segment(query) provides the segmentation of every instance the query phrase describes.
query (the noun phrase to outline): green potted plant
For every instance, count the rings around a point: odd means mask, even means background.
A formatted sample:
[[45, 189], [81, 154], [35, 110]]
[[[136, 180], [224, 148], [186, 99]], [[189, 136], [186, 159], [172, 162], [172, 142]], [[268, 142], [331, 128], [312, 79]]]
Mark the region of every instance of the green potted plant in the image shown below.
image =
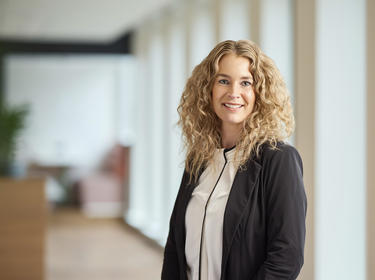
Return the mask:
[[5, 102], [0, 102], [0, 176], [12, 176], [12, 169], [14, 162], [14, 158], [16, 149], [17, 139], [20, 133], [25, 126], [26, 118], [28, 112], [28, 108], [26, 105], [10, 107], [5, 104]]

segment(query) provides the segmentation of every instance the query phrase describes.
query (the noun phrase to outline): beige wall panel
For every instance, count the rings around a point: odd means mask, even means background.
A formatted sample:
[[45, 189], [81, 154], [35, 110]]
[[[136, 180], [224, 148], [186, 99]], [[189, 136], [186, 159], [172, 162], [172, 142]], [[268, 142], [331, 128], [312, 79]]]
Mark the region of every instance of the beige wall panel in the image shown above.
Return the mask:
[[301, 154], [304, 165], [304, 179], [306, 192], [308, 200], [307, 218], [306, 221], [307, 227], [305, 251], [305, 263], [298, 279], [305, 280], [310, 280], [314, 279], [314, 182], [315, 128], [314, 120], [315, 116], [315, 11], [315, 1], [303, 0], [295, 0], [295, 30], [294, 34], [295, 38], [295, 103], [296, 128], [295, 139], [296, 146]]
[[250, 12], [249, 11], [250, 19], [250, 40], [254, 42], [259, 45], [260, 45], [260, 19], [261, 5], [260, 0], [250, 0], [249, 4]]

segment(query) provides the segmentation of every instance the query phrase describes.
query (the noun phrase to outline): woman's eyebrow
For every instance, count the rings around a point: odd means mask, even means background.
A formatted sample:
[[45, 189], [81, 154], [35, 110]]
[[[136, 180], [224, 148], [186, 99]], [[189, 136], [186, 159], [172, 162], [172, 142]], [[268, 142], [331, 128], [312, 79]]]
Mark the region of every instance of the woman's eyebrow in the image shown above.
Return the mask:
[[219, 73], [218, 72], [217, 77], [220, 76], [227, 78], [231, 78], [229, 75], [221, 73]]
[[[223, 73], [219, 73], [215, 76], [219, 77], [219, 76], [227, 78], [231, 78], [231, 76]], [[242, 79], [252, 80], [252, 77], [250, 76], [244, 76], [239, 79], [243, 80]]]

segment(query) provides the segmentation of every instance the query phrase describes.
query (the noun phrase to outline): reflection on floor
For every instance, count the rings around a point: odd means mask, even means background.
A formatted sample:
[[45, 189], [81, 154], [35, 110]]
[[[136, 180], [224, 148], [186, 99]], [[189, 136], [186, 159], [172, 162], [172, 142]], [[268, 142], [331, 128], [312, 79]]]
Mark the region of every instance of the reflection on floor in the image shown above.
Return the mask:
[[46, 280], [141, 280], [147, 280], [160, 279], [160, 275], [162, 260], [162, 250], [140, 236], [133, 230], [124, 224], [121, 220], [111, 219], [90, 219], [83, 216], [78, 210], [70, 209], [64, 209], [62, 210], [55, 210], [49, 217], [48, 221], [46, 257]]

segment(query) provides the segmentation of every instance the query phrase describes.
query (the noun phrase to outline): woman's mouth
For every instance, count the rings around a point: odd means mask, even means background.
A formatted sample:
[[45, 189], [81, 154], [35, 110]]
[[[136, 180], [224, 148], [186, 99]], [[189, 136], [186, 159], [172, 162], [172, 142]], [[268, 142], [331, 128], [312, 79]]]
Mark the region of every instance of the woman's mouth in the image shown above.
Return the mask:
[[233, 109], [237, 109], [243, 107], [243, 105], [239, 104], [224, 103], [223, 105], [228, 108]]

